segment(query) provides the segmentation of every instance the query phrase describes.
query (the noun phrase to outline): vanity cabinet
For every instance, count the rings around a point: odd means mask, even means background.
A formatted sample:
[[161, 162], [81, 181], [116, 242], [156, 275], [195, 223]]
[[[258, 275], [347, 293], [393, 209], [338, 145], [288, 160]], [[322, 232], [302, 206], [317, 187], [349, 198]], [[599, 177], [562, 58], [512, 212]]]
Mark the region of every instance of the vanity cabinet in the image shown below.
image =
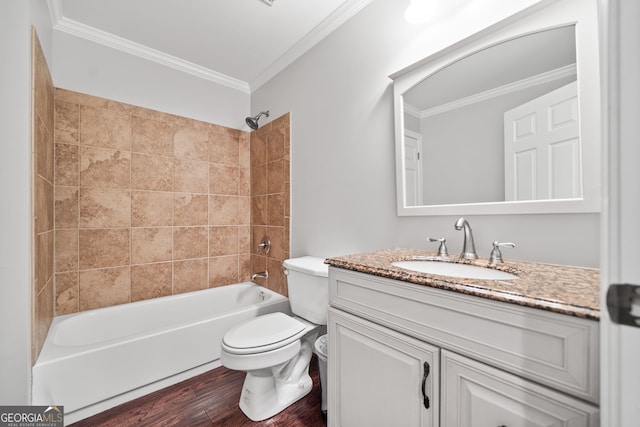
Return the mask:
[[442, 407], [441, 426], [483, 427], [502, 426], [508, 427], [515, 426], [593, 426], [597, 424], [597, 408], [503, 371], [446, 350], [442, 350], [442, 363], [441, 401]]
[[338, 268], [329, 267], [330, 300], [329, 319], [329, 403], [328, 414], [330, 426], [482, 426], [598, 426], [598, 323], [594, 321], [380, 277]]
[[329, 393], [335, 397], [334, 402], [340, 409], [328, 411], [329, 417], [335, 417], [334, 426], [438, 426], [439, 402], [438, 398], [439, 376], [439, 348], [398, 333], [390, 329], [331, 308], [329, 321], [330, 359], [334, 358], [333, 385]]

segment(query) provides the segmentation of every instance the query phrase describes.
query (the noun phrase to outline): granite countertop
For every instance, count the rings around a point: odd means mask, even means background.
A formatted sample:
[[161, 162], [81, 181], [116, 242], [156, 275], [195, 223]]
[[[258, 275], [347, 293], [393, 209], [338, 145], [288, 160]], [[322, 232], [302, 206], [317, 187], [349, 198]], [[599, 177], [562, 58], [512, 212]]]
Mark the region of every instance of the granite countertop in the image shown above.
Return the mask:
[[[324, 261], [331, 266], [411, 283], [433, 287], [554, 312], [594, 320], [599, 320], [599, 293], [600, 277], [598, 269], [585, 268], [520, 261], [506, 260], [496, 268], [517, 275], [517, 280], [485, 280], [458, 278], [416, 272], [393, 266], [392, 262], [430, 257], [436, 257], [437, 253], [412, 249], [393, 249], [331, 258]], [[474, 261], [463, 261], [468, 264], [486, 267], [489, 259], [481, 258]], [[454, 260], [457, 255], [450, 255]]]

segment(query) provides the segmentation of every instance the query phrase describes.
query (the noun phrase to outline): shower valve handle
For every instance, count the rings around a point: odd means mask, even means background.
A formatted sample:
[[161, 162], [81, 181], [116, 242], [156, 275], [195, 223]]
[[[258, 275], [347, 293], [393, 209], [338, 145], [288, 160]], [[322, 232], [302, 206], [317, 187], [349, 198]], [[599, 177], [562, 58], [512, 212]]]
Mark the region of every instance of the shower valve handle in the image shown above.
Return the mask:
[[257, 244], [257, 247], [256, 252], [259, 252], [261, 249], [264, 250], [265, 254], [267, 254], [270, 252], [271, 244], [270, 239], [266, 236], [264, 236], [261, 242]]

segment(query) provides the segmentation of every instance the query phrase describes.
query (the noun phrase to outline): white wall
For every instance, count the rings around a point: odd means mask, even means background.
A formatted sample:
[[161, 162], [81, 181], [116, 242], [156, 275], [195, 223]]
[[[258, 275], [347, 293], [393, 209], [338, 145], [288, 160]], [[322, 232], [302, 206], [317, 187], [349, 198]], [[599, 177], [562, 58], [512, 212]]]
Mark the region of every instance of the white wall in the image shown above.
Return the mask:
[[54, 59], [52, 73], [54, 84], [57, 87], [105, 98], [194, 119], [209, 122], [236, 129], [249, 130], [244, 121], [250, 112], [250, 94], [221, 85], [127, 53], [56, 30], [54, 30]]
[[[467, 12], [440, 20], [438, 25], [411, 26], [402, 18], [408, 1], [375, 0], [332, 34], [251, 95], [253, 110], [271, 109], [273, 119], [288, 111], [292, 112], [292, 197], [291, 256], [306, 254], [330, 256], [394, 247], [437, 248], [425, 242], [426, 237], [447, 237], [451, 254], [461, 249], [462, 235], [453, 228], [456, 217], [396, 217], [393, 103], [391, 81], [388, 75], [477, 31], [531, 4], [538, 0], [475, 1]], [[505, 258], [596, 267], [599, 255], [599, 214], [548, 215], [469, 216], [475, 234], [476, 246], [481, 256], [488, 256], [492, 240], [513, 241], [518, 247], [504, 251]]]
[[31, 340], [31, 228], [31, 66], [31, 25], [36, 26], [46, 58], [51, 58], [51, 30], [47, 26], [46, 2], [33, 0], [30, 1], [4, 1], [0, 3], [0, 92], [0, 181], [3, 203], [0, 239], [0, 405], [19, 404], [29, 404], [30, 398]]

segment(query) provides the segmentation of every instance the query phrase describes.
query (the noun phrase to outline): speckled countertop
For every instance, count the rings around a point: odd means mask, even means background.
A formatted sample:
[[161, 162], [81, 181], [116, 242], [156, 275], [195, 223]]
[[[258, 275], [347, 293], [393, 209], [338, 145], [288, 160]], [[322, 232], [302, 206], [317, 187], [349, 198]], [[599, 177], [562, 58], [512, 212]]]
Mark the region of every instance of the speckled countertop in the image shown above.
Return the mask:
[[[407, 249], [391, 249], [366, 253], [330, 258], [325, 262], [332, 266], [378, 276], [477, 296], [594, 320], [599, 320], [599, 270], [595, 269], [565, 266], [522, 261], [506, 260], [496, 268], [517, 275], [517, 280], [484, 280], [457, 278], [420, 273], [393, 266], [393, 262], [416, 259], [423, 257], [436, 257], [436, 253], [421, 250]], [[472, 262], [466, 261], [464, 263], [486, 267], [489, 259], [481, 258]]]

